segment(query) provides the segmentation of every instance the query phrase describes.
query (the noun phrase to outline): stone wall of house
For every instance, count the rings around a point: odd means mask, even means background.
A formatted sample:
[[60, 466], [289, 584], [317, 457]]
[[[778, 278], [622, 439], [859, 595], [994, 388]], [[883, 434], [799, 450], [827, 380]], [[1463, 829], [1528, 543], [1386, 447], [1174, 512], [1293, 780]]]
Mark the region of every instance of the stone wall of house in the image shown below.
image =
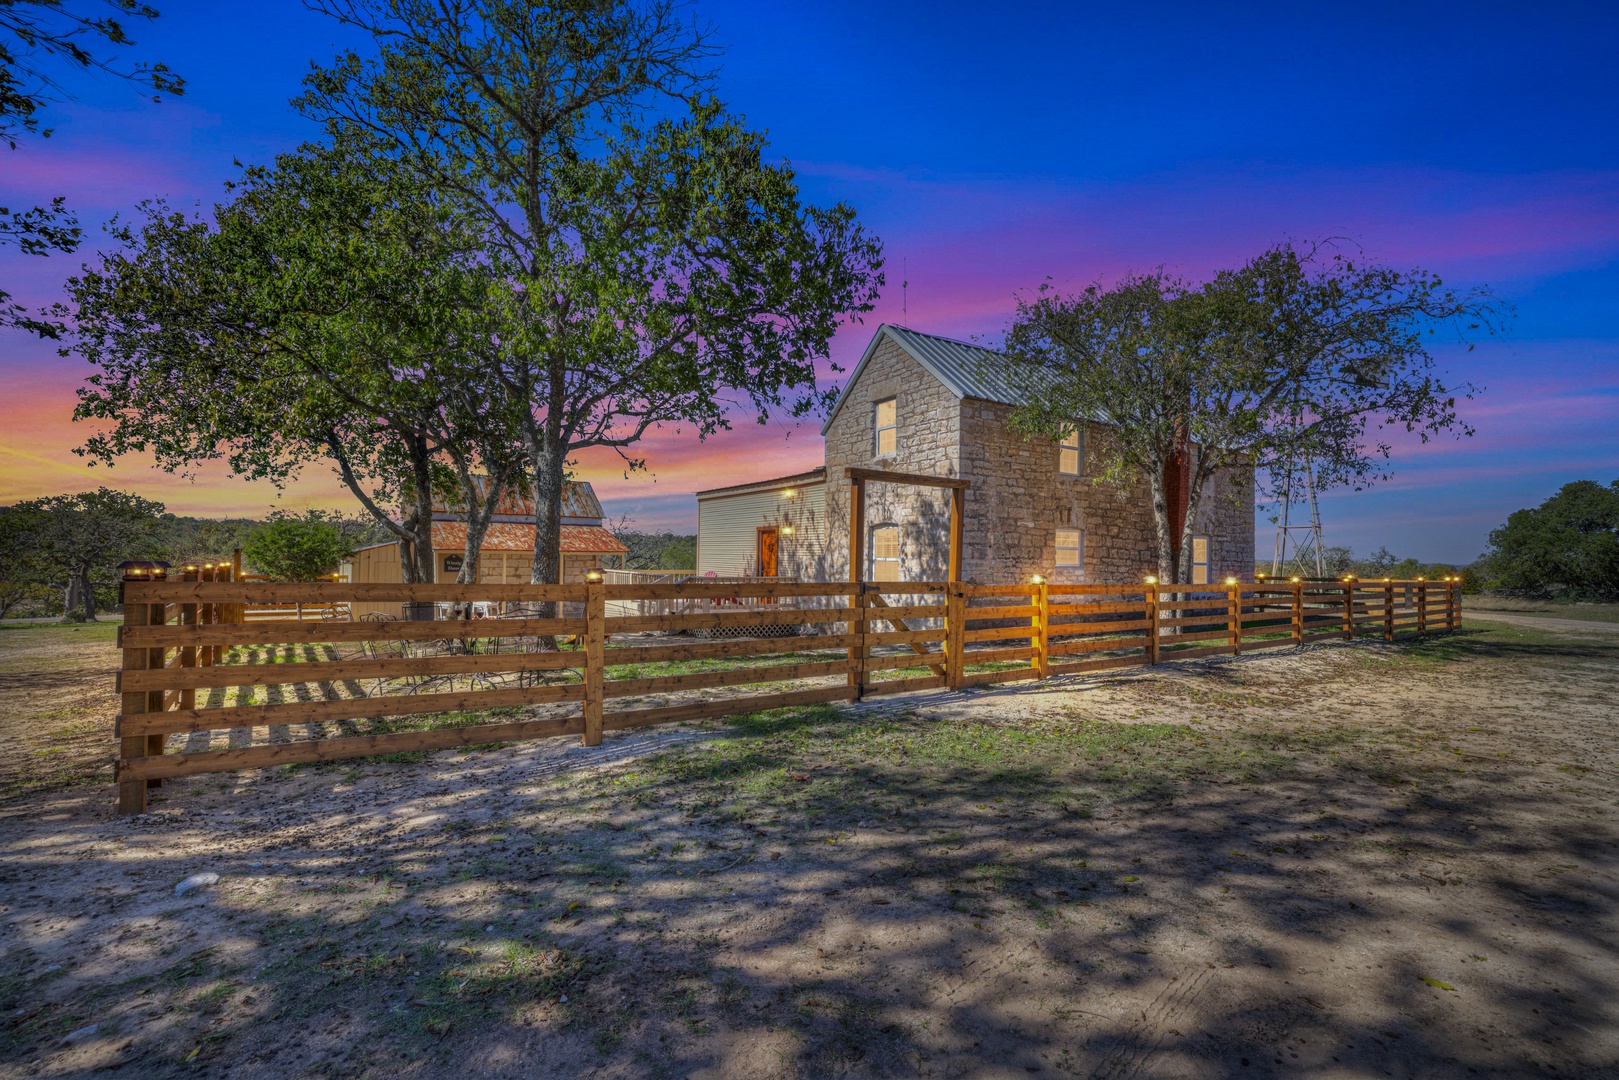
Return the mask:
[[[1124, 489], [1096, 481], [1095, 452], [1109, 436], [1106, 426], [1090, 423], [1085, 430], [1080, 476], [1064, 475], [1059, 470], [1059, 448], [1054, 442], [1027, 439], [1010, 429], [1010, 406], [970, 398], [962, 403], [963, 475], [974, 484], [967, 494], [967, 522], [963, 572], [967, 579], [987, 582], [1022, 581], [1037, 573], [1055, 582], [1125, 582], [1139, 580], [1154, 565], [1154, 534], [1149, 487], [1143, 482]], [[1083, 567], [1056, 567], [1056, 533], [1059, 528], [1075, 528], [1083, 531]]]
[[1210, 536], [1212, 545], [1211, 581], [1222, 582], [1228, 575], [1244, 582], [1252, 579], [1255, 553], [1255, 515], [1252, 471], [1247, 469], [1224, 469], [1216, 472], [1206, 485], [1197, 515], [1198, 533]]
[[[842, 472], [846, 465], [963, 478], [973, 483], [965, 498], [963, 578], [986, 583], [1023, 582], [1037, 572], [1056, 582], [1135, 582], [1156, 571], [1156, 538], [1149, 485], [1144, 479], [1125, 487], [1097, 482], [1096, 460], [1111, 432], [1104, 424], [1087, 424], [1079, 477], [1061, 474], [1056, 443], [1026, 440], [1009, 428], [1011, 406], [977, 399], [960, 400], [895, 343], [884, 336], [826, 435], [825, 564], [805, 573], [826, 580], [847, 580], [849, 485]], [[867, 557], [870, 530], [888, 523], [901, 525], [902, 580], [943, 580], [947, 572], [950, 495], [941, 489], [873, 484], [867, 486]], [[1244, 472], [1224, 471], [1213, 479], [1199, 509], [1199, 530], [1213, 541], [1212, 580], [1234, 575], [1246, 581], [1252, 573], [1254, 512], [1251, 485]], [[890, 397], [896, 399], [897, 445], [893, 455], [875, 456], [875, 404]], [[1084, 537], [1082, 568], [1056, 567], [1056, 533], [1059, 528], [1080, 528]]]
[[[828, 579], [848, 580], [849, 485], [843, 470], [851, 466], [951, 477], [960, 476], [960, 409], [951, 392], [885, 334], [826, 434], [827, 495], [826, 500]], [[890, 523], [901, 525], [901, 579], [943, 581], [947, 574], [950, 501], [949, 490], [870, 483], [866, 489], [866, 521], [868, 530]], [[875, 452], [875, 404], [891, 397], [896, 401], [897, 443], [895, 453], [878, 458]]]

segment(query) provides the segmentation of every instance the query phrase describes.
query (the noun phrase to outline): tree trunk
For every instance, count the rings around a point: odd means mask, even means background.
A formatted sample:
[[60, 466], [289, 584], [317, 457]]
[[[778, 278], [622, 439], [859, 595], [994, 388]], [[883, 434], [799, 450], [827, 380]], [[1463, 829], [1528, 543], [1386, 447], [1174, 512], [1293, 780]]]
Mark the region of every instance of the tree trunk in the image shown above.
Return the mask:
[[562, 495], [566, 469], [565, 454], [560, 454], [549, 448], [541, 448], [534, 456], [533, 470], [536, 534], [531, 580], [534, 584], [561, 584], [561, 525]]
[[456, 579], [459, 584], [477, 584], [483, 542], [495, 510], [506, 490], [513, 465], [491, 470], [486, 491], [480, 496], [469, 465], [464, 459], [458, 458], [455, 463], [467, 511], [466, 532], [462, 567]]
[[431, 459], [426, 440], [421, 438], [411, 438], [410, 443], [411, 461], [414, 484], [415, 505], [412, 524], [416, 581], [423, 584], [432, 584], [435, 580], [435, 554], [432, 541], [432, 482]]
[[403, 520], [395, 523], [389, 513], [379, 506], [360, 482], [337, 436], [333, 433], [327, 436], [327, 445], [332, 458], [338, 463], [340, 478], [366, 510], [398, 539], [402, 584], [432, 583], [434, 579], [431, 539], [431, 460], [425, 439], [412, 439], [407, 443], [412, 462], [411, 474], [417, 495], [415, 507], [408, 510], [401, 506]]
[[1157, 460], [1148, 471], [1157, 543], [1157, 575], [1160, 583], [1172, 583], [1177, 581], [1172, 539], [1172, 528], [1165, 482], [1163, 463]]
[[76, 572], [76, 587], [79, 591], [84, 613], [88, 621], [96, 621], [97, 617], [93, 587], [89, 577], [88, 568], [82, 568]]

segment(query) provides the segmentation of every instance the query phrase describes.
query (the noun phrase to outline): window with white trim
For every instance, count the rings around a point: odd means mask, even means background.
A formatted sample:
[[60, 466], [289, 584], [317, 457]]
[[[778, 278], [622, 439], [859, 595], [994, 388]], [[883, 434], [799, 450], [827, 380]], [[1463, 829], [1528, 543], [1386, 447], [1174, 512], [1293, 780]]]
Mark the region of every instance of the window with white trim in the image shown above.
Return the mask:
[[871, 575], [870, 580], [878, 582], [900, 582], [900, 543], [898, 526], [884, 525], [873, 528], [871, 532]]
[[1191, 584], [1206, 584], [1210, 583], [1211, 555], [1211, 545], [1209, 536], [1194, 536], [1192, 540], [1192, 551]]
[[1056, 551], [1055, 564], [1058, 568], [1073, 567], [1083, 567], [1083, 530], [1075, 529], [1057, 529], [1056, 534]]
[[1083, 455], [1082, 430], [1077, 426], [1061, 438], [1059, 453], [1059, 470], [1062, 475], [1078, 476], [1082, 474]]
[[897, 414], [896, 399], [891, 398], [875, 403], [874, 409], [875, 429], [875, 455], [880, 457], [894, 454], [897, 449]]

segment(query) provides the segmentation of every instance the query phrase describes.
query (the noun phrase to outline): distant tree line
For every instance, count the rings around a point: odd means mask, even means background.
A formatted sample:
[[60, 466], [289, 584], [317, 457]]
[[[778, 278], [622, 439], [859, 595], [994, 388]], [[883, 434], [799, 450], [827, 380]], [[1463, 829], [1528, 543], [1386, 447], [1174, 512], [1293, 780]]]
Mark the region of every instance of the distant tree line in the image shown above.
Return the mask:
[[[1352, 576], [1365, 580], [1414, 580], [1419, 578], [1438, 579], [1459, 574], [1463, 576], [1464, 591], [1473, 586], [1468, 569], [1448, 563], [1426, 562], [1410, 557], [1397, 556], [1384, 545], [1366, 556], [1357, 556], [1349, 546], [1334, 546], [1324, 548], [1322, 562], [1325, 575], [1334, 578]], [[1271, 563], [1255, 563], [1255, 577], [1271, 574]], [[1303, 573], [1297, 566], [1290, 566], [1289, 573]], [[1315, 570], [1312, 566], [1306, 568], [1312, 575]]]
[[277, 510], [263, 520], [195, 518], [170, 514], [162, 503], [104, 487], [96, 491], [39, 498], [0, 508], [0, 618], [60, 615], [73, 620], [94, 620], [98, 612], [116, 608], [120, 565], [124, 561], [165, 561], [177, 568], [190, 564], [231, 562], [235, 550], [242, 549], [248, 569], [279, 580], [311, 580], [334, 572], [356, 547], [389, 539], [370, 519], [317, 510], [296, 514]]
[[[1585, 480], [1569, 483], [1537, 507], [1518, 510], [1489, 535], [1490, 549], [1466, 567], [1397, 557], [1384, 546], [1366, 557], [1356, 557], [1349, 547], [1329, 547], [1324, 552], [1325, 573], [1334, 577], [1352, 575], [1368, 580], [1434, 578], [1460, 574], [1464, 592], [1491, 592], [1532, 598], [1595, 602], [1619, 600], [1619, 481], [1607, 483]], [[1269, 571], [1269, 565], [1255, 565], [1255, 575]]]
[[1619, 478], [1606, 485], [1590, 480], [1571, 482], [1537, 507], [1518, 510], [1490, 535], [1490, 548], [1472, 568], [1488, 589], [1528, 596], [1572, 600], [1619, 601]]

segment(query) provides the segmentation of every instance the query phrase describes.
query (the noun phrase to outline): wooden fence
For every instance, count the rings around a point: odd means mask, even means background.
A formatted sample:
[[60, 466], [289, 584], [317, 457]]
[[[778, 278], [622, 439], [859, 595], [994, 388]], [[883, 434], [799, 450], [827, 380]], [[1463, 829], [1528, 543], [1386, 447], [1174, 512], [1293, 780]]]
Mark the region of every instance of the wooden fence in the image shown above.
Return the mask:
[[[950, 689], [1299, 645], [1314, 639], [1455, 629], [1460, 621], [1458, 581], [1233, 584], [1229, 586], [787, 582], [537, 585], [422, 585], [229, 581], [228, 566], [165, 580], [126, 581], [117, 772], [120, 813], [143, 812], [148, 788], [168, 777], [569, 735], [595, 746], [605, 731], [934, 688]], [[332, 609], [381, 602], [500, 611], [498, 618], [410, 620], [247, 620], [249, 607], [304, 605]], [[671, 613], [608, 615], [637, 601], [700, 600]], [[746, 636], [693, 642], [667, 635], [717, 632]]]

